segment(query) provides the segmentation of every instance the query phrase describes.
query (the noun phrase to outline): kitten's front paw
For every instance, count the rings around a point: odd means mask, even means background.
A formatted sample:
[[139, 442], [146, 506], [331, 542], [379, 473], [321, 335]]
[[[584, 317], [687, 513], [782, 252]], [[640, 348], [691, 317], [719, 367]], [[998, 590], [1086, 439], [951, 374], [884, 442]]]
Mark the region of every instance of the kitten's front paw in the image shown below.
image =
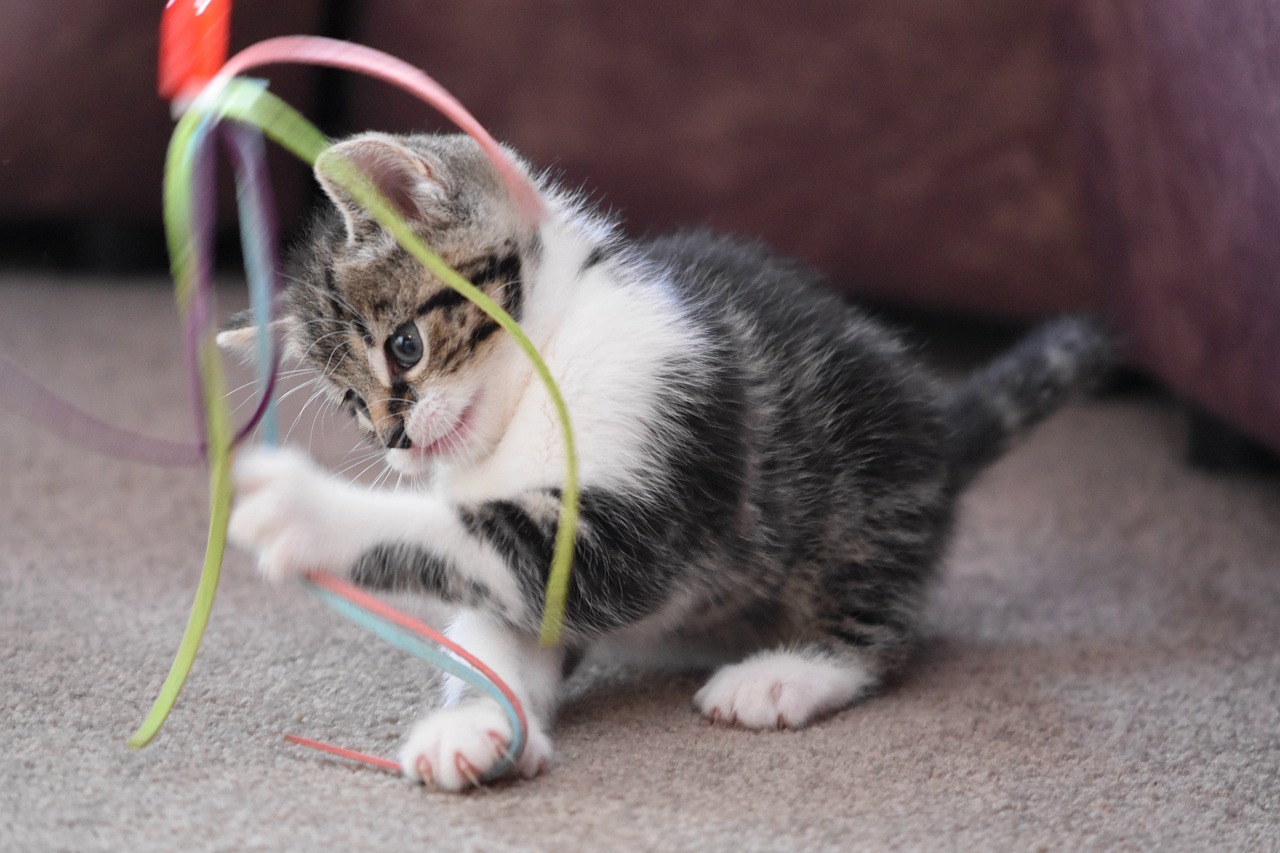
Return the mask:
[[875, 678], [867, 669], [852, 661], [808, 657], [796, 652], [771, 652], [720, 669], [695, 696], [694, 701], [697, 708], [714, 723], [720, 722], [752, 729], [803, 728], [823, 714], [840, 709], [864, 695], [875, 683]]
[[233, 544], [258, 554], [260, 572], [269, 580], [276, 581], [310, 570], [332, 570], [344, 568], [359, 554], [352, 554], [343, 506], [343, 487], [334, 482], [305, 455], [294, 449], [252, 448], [238, 453], [233, 468], [235, 502], [228, 529], [228, 538]]
[[[400, 764], [406, 776], [434, 788], [455, 792], [481, 785], [483, 777], [505, 756], [512, 737], [512, 727], [505, 713], [493, 702], [487, 699], [433, 712], [414, 727], [400, 752]], [[534, 721], [530, 720], [526, 743], [513, 771], [527, 778], [532, 778], [545, 770], [551, 757], [551, 742]]]

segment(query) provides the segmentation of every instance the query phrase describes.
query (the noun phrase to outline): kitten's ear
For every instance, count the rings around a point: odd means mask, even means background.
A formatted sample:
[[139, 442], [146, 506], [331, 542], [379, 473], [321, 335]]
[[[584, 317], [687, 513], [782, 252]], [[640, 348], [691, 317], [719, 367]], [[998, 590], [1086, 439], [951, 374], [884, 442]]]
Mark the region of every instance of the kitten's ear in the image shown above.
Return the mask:
[[[252, 324], [252, 312], [247, 311], [233, 317], [226, 328], [217, 334], [216, 341], [219, 348], [235, 355], [247, 363], [256, 361], [258, 350], [258, 327]], [[292, 333], [297, 325], [291, 317], [284, 317], [272, 322], [271, 327], [273, 334], [283, 347], [282, 356], [286, 359], [296, 359], [297, 353], [294, 346]]]
[[391, 137], [379, 134], [364, 134], [336, 144], [322, 152], [315, 162], [315, 173], [318, 181], [345, 217], [349, 237], [354, 240], [367, 229], [372, 219], [361, 205], [333, 182], [325, 173], [335, 159], [344, 158], [363, 173], [403, 217], [410, 221], [424, 221], [436, 218], [433, 214], [448, 197], [442, 182], [424, 157]]

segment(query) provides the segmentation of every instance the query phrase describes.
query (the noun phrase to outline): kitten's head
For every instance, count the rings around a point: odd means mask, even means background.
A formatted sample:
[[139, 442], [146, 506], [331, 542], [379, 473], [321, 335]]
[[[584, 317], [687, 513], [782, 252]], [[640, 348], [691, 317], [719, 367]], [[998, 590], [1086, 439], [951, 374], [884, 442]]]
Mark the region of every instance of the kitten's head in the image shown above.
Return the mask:
[[[426, 270], [355, 202], [323, 176], [325, 157], [344, 156], [365, 173], [418, 234], [446, 262], [520, 321], [525, 305], [525, 281], [536, 260], [536, 229], [519, 215], [485, 155], [468, 136], [399, 136], [365, 133], [335, 145], [317, 163], [317, 176], [331, 201], [291, 257], [281, 327], [290, 353], [320, 373], [335, 399], [352, 414], [370, 440], [386, 448], [388, 462], [398, 470], [419, 474], [439, 459], [483, 457], [501, 435], [507, 405], [499, 363], [512, 346], [509, 336], [479, 309]], [[224, 331], [218, 342], [233, 350], [252, 347], [254, 329]]]

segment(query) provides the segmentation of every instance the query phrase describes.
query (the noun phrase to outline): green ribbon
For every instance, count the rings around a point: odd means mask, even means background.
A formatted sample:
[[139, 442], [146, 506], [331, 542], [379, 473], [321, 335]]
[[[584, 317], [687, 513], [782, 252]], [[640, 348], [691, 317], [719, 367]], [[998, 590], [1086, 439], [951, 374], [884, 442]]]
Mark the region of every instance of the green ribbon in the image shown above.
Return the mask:
[[[164, 184], [164, 216], [177, 302], [184, 317], [189, 317], [195, 301], [197, 250], [192, 219], [194, 148], [203, 123], [228, 118], [254, 126], [303, 161], [314, 166], [331, 142], [299, 113], [255, 82], [232, 78], [225, 86], [204, 92], [180, 120], [171, 139], [166, 161]], [[576, 448], [567, 406], [545, 362], [520, 326], [497, 304], [433, 253], [413, 232], [391, 204], [348, 159], [331, 154], [318, 165], [327, 178], [362, 204], [424, 267], [477, 306], [512, 336], [528, 358], [548, 393], [562, 427], [566, 473], [552, 565], [548, 581], [540, 638], [544, 645], [556, 645], [561, 635], [579, 512], [580, 493]], [[232, 434], [225, 396], [225, 380], [218, 355], [214, 329], [201, 329], [198, 348], [200, 374], [204, 387], [203, 407], [210, 472], [211, 517], [205, 558], [196, 598], [173, 665], [146, 719], [128, 742], [131, 747], [143, 747], [154, 737], [168, 715], [192, 667], [211, 610], [225, 550], [232, 493], [230, 465]]]

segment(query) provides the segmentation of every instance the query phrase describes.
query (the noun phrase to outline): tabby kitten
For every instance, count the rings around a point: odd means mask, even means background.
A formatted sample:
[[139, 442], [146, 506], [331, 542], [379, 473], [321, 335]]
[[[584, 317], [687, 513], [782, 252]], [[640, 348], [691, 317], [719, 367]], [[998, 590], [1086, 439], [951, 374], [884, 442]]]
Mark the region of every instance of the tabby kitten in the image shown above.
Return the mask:
[[[1072, 318], [1049, 325], [958, 388], [944, 391], [899, 341], [825, 289], [811, 273], [757, 245], [698, 231], [634, 243], [574, 196], [538, 179], [553, 216], [538, 228], [524, 223], [479, 147], [466, 137], [365, 134], [335, 148], [365, 170], [430, 246], [523, 324], [560, 384], [577, 432], [582, 481], [581, 517], [561, 648], [542, 648], [537, 640], [564, 472], [560, 431], [547, 395], [510, 336], [423, 268], [338, 188], [324, 184], [332, 202], [293, 259], [283, 325], [292, 354], [314, 368], [394, 468], [427, 484], [410, 490], [374, 490], [336, 480], [295, 450], [245, 450], [237, 458], [232, 540], [257, 554], [263, 575], [275, 580], [310, 568], [334, 572], [376, 589], [422, 592], [457, 608], [448, 633], [505, 678], [527, 708], [530, 732], [518, 771], [533, 777], [553, 754], [548, 734], [567, 663], [600, 646], [720, 667], [693, 700], [709, 720], [755, 729], [800, 728], [863, 697], [904, 657], [947, 537], [957, 492], [1006, 442], [1098, 377], [1108, 362], [1107, 338], [1087, 321]], [[450, 679], [443, 706], [413, 727], [400, 754], [405, 775], [451, 791], [469, 787], [497, 762], [513, 733], [496, 703]], [[250, 345], [254, 331], [243, 327], [219, 338], [231, 349]]]

